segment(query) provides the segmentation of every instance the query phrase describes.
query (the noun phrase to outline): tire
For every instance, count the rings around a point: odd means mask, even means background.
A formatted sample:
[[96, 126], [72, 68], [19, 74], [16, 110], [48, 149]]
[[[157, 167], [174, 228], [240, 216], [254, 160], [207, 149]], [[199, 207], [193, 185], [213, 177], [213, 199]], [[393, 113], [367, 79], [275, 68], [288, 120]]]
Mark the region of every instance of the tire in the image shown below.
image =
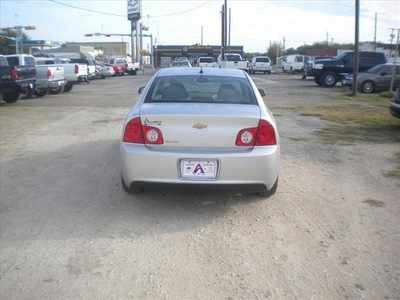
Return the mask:
[[73, 86], [72, 84], [68, 83], [68, 84], [64, 86], [64, 93], [69, 92], [72, 90]]
[[307, 76], [305, 71], [303, 70], [301, 75], [301, 79], [306, 79]]
[[3, 93], [2, 97], [3, 101], [5, 101], [7, 103], [13, 103], [20, 99], [20, 93], [17, 91], [18, 92]]
[[48, 89], [37, 89], [34, 91], [34, 95], [37, 97], [42, 97], [48, 94]]
[[28, 99], [32, 98], [32, 97], [34, 93], [34, 92], [32, 88], [28, 88], [27, 91], [21, 93], [21, 99]]
[[278, 177], [275, 183], [271, 189], [261, 192], [257, 193], [258, 196], [266, 198], [270, 197], [276, 193], [278, 185], [279, 178]]
[[51, 89], [49, 90], [50, 94], [59, 94], [63, 92], [64, 90], [64, 86], [60, 87], [59, 87], [55, 89]]
[[324, 87], [334, 87], [338, 81], [338, 77], [337, 74], [331, 71], [326, 71], [328, 72], [323, 73], [321, 77], [321, 82]]
[[374, 92], [375, 88], [375, 84], [371, 81], [366, 81], [362, 83], [361, 88], [361, 92], [366, 93], [370, 93]]
[[320, 78], [315, 76], [314, 79], [315, 83], [320, 86], [322, 86], [320, 79]]

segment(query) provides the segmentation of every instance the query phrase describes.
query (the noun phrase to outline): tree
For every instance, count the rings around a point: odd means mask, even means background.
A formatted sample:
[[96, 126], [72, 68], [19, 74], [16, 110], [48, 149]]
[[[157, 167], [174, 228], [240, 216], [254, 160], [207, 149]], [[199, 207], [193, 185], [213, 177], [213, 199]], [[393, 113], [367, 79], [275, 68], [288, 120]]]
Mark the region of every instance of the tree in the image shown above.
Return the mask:
[[272, 43], [271, 43], [267, 51], [267, 56], [269, 56], [272, 61], [276, 63], [276, 62], [277, 57], [283, 56], [285, 53], [283, 46], [281, 42], [274, 42]]
[[[12, 54], [16, 54], [15, 42], [17, 34], [15, 30], [13, 29], [8, 29], [3, 31], [3, 32], [0, 36], [0, 53], [4, 55]], [[28, 40], [32, 39], [24, 33], [22, 33], [22, 41]], [[24, 49], [24, 53], [28, 52], [28, 48]]]

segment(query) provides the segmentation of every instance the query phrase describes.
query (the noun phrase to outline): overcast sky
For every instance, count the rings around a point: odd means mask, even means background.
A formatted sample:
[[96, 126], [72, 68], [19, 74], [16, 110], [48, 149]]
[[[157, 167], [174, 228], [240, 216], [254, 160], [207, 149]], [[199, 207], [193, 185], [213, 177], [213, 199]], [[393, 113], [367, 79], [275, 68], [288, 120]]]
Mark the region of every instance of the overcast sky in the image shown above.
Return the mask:
[[[289, 1], [281, 0], [227, 0], [231, 22], [230, 45], [244, 45], [244, 52], [265, 52], [271, 42], [285, 42], [286, 49], [316, 42], [354, 43], [355, 13], [355, 0], [316, 0]], [[79, 42], [130, 41], [130, 37], [106, 37], [102, 36], [84, 37], [86, 33], [130, 34], [130, 23], [127, 19], [127, 0], [106, 1], [102, 0], [0, 0], [0, 15], [1, 28], [18, 25], [27, 26], [36, 26], [36, 30], [24, 32], [33, 39], [66, 42]], [[221, 10], [224, 0], [199, 1], [189, 0], [142, 0], [142, 23], [150, 28], [147, 34], [152, 34], [157, 45], [190, 45], [203, 42], [203, 45], [219, 45], [221, 41]], [[377, 15], [377, 42], [390, 43], [391, 28], [400, 28], [400, 0], [360, 0], [360, 41], [373, 41], [375, 34], [375, 12]], [[151, 39], [145, 37], [142, 48], [148, 48]]]

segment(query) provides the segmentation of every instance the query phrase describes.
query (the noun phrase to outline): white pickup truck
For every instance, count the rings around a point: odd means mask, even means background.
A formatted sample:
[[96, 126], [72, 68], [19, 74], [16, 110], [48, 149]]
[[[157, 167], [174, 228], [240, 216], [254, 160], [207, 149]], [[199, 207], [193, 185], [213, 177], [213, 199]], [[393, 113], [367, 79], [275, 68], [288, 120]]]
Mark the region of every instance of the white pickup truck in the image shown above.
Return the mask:
[[220, 68], [230, 68], [239, 69], [243, 70], [247, 72], [249, 70], [247, 61], [242, 59], [241, 55], [236, 53], [226, 53], [223, 55], [221, 54], [218, 56], [217, 65]]
[[13, 55], [7, 55], [5, 56], [10, 66], [35, 66], [36, 70], [36, 79], [35, 86], [30, 90], [22, 97], [26, 99], [29, 98], [34, 94], [38, 97], [41, 97], [45, 95], [49, 92], [55, 94], [61, 93], [63, 90], [66, 83], [63, 67], [47, 66], [36, 66], [35, 58], [31, 55], [19, 54]]
[[125, 58], [113, 58], [109, 60], [109, 63], [113, 65], [121, 66], [125, 73], [131, 74], [132, 75], [136, 75], [138, 70], [139, 70], [139, 63], [135, 62], [136, 63], [133, 63], [129, 61]]
[[74, 84], [78, 84], [84, 82], [88, 82], [88, 75], [87, 66], [83, 64], [75, 63], [69, 63], [67, 59], [66, 61], [59, 59], [55, 58], [39, 57], [35, 57], [36, 65], [49, 65], [59, 67], [64, 67], [64, 73], [66, 81], [67, 81], [64, 87], [64, 92], [68, 92], [72, 90]]

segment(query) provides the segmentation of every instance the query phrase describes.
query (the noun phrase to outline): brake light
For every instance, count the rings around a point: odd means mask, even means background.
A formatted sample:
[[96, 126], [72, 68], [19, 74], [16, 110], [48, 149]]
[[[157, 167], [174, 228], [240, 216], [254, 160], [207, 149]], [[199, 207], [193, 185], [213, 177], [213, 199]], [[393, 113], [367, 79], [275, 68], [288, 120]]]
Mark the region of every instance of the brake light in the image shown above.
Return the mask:
[[275, 131], [273, 127], [270, 123], [265, 120], [260, 120], [258, 126], [259, 127], [241, 129], [237, 136], [235, 145], [240, 146], [257, 146], [276, 145], [276, 138]]
[[51, 70], [48, 69], [47, 72], [47, 78], [51, 78], [52, 74], [51, 75]]
[[138, 117], [129, 121], [125, 127], [124, 135], [123, 138], [123, 142], [135, 143], [142, 144], [163, 144], [163, 139], [161, 131], [158, 128], [150, 126], [142, 126], [141, 121], [139, 117]]
[[18, 74], [18, 72], [16, 68], [14, 66], [13, 70], [12, 68], [11, 79], [15, 81], [19, 79]]
[[74, 67], [75, 74], [78, 74], [79, 72], [79, 67], [76, 63], [75, 65], [75, 69]]

